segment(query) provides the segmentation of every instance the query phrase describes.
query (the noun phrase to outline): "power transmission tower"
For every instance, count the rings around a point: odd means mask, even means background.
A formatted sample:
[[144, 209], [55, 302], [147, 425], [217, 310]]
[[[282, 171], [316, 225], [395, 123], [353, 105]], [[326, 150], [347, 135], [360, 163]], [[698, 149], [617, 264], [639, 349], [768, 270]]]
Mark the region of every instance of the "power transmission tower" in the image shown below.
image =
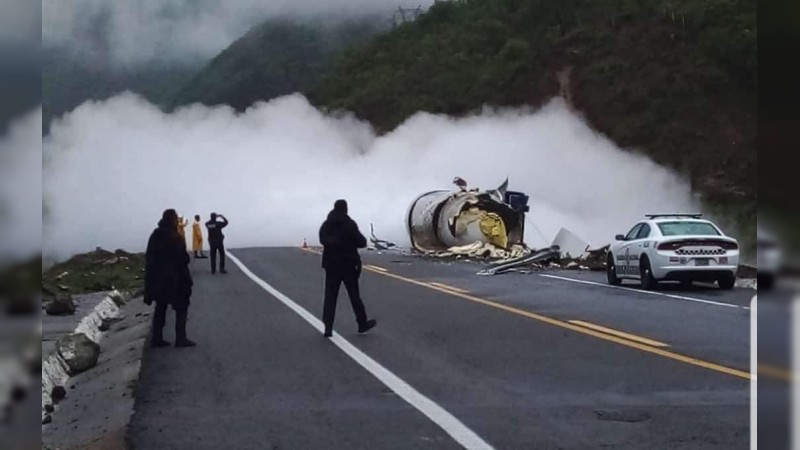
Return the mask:
[[422, 13], [421, 5], [415, 8], [405, 8], [398, 6], [393, 15], [392, 21], [394, 26], [397, 26], [404, 23], [413, 21], [417, 19]]

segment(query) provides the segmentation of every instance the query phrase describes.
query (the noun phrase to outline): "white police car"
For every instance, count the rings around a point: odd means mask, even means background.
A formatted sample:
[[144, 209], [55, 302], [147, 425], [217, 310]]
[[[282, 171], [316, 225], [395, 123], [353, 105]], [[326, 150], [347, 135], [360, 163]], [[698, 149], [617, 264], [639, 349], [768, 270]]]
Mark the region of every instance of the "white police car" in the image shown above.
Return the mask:
[[701, 219], [701, 214], [651, 214], [637, 224], [625, 235], [617, 235], [609, 251], [607, 262], [607, 279], [609, 284], [618, 285], [625, 279], [638, 279], [643, 289], [654, 289], [660, 281], [679, 281], [687, 287], [694, 281], [716, 281], [721, 289], [730, 289], [734, 286], [739, 260], [739, 246], [736, 240], [727, 236], [712, 222]]

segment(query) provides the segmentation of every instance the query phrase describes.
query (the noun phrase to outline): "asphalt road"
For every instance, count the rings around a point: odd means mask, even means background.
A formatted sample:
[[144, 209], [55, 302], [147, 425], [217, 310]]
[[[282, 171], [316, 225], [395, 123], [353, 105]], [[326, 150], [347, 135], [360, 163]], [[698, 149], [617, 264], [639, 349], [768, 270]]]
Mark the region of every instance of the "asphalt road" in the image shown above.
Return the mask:
[[[339, 298], [335, 342], [324, 339], [315, 327], [229, 261], [229, 275], [210, 275], [206, 260], [194, 261], [195, 292], [189, 318], [189, 334], [200, 345], [190, 349], [148, 349], [143, 366], [129, 438], [134, 448], [400, 449], [459, 448], [453, 424], [423, 406], [440, 408], [488, 446], [498, 449], [576, 449], [599, 448], [685, 449], [743, 449], [749, 447], [749, 306], [754, 290], [665, 289], [655, 294], [604, 286], [602, 274], [570, 271], [476, 277], [477, 265], [434, 261], [387, 253], [366, 252], [362, 291], [369, 315], [378, 319], [378, 327], [366, 335], [359, 335], [344, 291]], [[321, 316], [323, 275], [317, 253], [288, 248], [232, 250], [244, 267], [295, 304], [317, 317]], [[428, 402], [408, 400], [410, 394], [365, 369], [354, 353], [363, 353], [384, 371], [390, 372]], [[356, 350], [345, 351], [348, 341]]]

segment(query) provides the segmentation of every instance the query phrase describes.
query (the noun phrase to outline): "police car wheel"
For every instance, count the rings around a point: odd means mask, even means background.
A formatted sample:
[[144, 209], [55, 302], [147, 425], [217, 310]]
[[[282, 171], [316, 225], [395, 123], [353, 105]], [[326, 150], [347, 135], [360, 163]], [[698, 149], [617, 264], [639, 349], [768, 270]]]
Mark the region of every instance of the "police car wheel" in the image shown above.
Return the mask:
[[606, 265], [607, 267], [607, 280], [608, 284], [613, 285], [620, 285], [622, 281], [621, 279], [617, 277], [616, 270], [613, 257], [609, 254]]
[[645, 256], [640, 262], [640, 272], [641, 288], [645, 290], [652, 290], [656, 288], [658, 283], [653, 276], [649, 260]]
[[735, 284], [735, 276], [731, 275], [726, 276], [722, 277], [721, 278], [717, 280], [719, 285], [720, 289], [729, 290], [733, 288]]

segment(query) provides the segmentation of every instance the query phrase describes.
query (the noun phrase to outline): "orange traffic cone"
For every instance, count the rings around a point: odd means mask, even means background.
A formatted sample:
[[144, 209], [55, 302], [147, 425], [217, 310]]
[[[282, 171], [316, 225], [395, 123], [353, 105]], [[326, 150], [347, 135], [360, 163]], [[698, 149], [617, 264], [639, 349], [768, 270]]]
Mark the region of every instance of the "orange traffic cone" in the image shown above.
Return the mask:
[[308, 247], [306, 239], [304, 237], [302, 248], [304, 249], [308, 249]]

